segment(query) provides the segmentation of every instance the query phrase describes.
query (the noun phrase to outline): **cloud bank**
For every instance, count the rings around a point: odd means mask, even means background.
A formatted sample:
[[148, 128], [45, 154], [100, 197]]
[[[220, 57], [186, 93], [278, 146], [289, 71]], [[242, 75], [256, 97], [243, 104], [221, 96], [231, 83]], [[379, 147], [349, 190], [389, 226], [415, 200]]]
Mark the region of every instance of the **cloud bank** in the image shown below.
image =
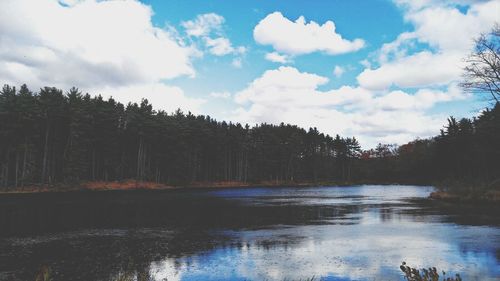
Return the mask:
[[277, 124], [282, 122], [296, 124], [305, 128], [316, 127], [323, 132], [332, 133], [342, 133], [343, 135], [359, 137], [363, 145], [374, 146], [377, 142], [402, 143], [412, 140], [416, 136], [426, 137], [434, 135], [446, 120], [446, 116], [428, 114], [426, 110], [441, 102], [466, 98], [456, 86], [451, 86], [445, 91], [430, 89], [421, 89], [414, 94], [401, 91], [375, 92], [361, 87], [343, 86], [339, 88], [324, 91], [317, 89], [328, 82], [327, 78], [311, 73], [301, 72], [294, 67], [282, 66], [276, 69], [267, 71], [234, 96], [235, 102], [241, 106], [233, 112], [232, 119], [253, 124], [267, 122]]
[[[152, 100], [156, 101], [155, 107], [169, 103], [168, 108], [179, 106], [192, 106], [191, 110], [197, 110], [199, 105], [198, 101], [188, 101], [180, 89], [158, 85], [159, 81], [182, 76], [195, 76], [195, 71], [191, 62], [193, 50], [168, 30], [156, 27], [152, 24], [151, 19], [153, 13], [150, 7], [137, 1], [66, 1], [62, 3], [49, 0], [6, 0], [1, 2], [0, 15], [0, 80], [4, 83], [19, 85], [26, 82], [30, 87], [54, 86], [66, 89], [75, 86], [92, 93], [100, 92], [105, 96], [112, 94], [120, 101], [138, 100], [138, 97], [151, 95]], [[134, 88], [136, 96], [120, 94], [130, 93]], [[145, 92], [152, 88], [154, 93]]]

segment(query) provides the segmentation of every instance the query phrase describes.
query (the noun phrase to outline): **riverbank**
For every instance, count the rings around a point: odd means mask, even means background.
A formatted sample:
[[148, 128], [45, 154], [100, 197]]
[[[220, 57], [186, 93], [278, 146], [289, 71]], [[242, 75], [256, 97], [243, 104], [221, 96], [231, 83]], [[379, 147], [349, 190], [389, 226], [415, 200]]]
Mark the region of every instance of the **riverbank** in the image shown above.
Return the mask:
[[430, 199], [451, 203], [462, 204], [481, 204], [485, 203], [490, 204], [500, 204], [500, 191], [495, 190], [491, 190], [479, 194], [475, 192], [467, 193], [459, 193], [443, 191], [438, 191], [432, 192], [429, 196]]
[[[170, 185], [146, 181], [141, 181], [129, 179], [122, 181], [102, 181], [84, 182], [76, 184], [35, 185], [11, 188], [0, 191], [0, 194], [46, 193], [61, 192], [76, 192], [87, 191], [91, 192], [108, 191], [149, 190], [199, 189], [247, 188], [260, 187], [306, 187], [329, 186], [346, 186], [370, 184], [383, 185], [397, 184], [398, 183], [378, 182], [350, 181], [324, 182], [301, 182], [279, 181], [246, 182], [238, 181], [195, 182], [189, 184], [179, 185]], [[496, 190], [478, 191], [454, 191], [451, 188], [446, 191], [438, 184], [438, 190], [429, 194], [428, 199], [448, 205], [479, 205], [484, 204], [491, 205], [500, 204], [500, 191]]]
[[474, 182], [448, 181], [434, 184], [438, 191], [432, 192], [429, 196], [429, 198], [434, 200], [457, 204], [473, 204], [477, 205], [482, 204], [500, 204], [500, 179], [495, 181], [487, 182]]
[[172, 189], [197, 188], [210, 188], [261, 187], [299, 187], [322, 186], [337, 186], [352, 185], [352, 182], [300, 182], [278, 181], [247, 182], [237, 181], [198, 182], [181, 185], [170, 185], [146, 181], [130, 180], [120, 181], [101, 181], [85, 182], [76, 184], [34, 185], [10, 188], [0, 191], [0, 194], [25, 193], [65, 192], [80, 191], [97, 191], [128, 190], [167, 190]]

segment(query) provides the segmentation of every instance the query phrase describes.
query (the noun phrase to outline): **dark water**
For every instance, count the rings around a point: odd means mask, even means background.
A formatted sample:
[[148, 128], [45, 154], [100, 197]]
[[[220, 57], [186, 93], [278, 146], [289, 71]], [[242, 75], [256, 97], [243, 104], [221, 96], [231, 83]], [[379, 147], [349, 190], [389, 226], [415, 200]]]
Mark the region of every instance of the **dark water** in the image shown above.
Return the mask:
[[349, 187], [287, 188], [259, 188], [207, 190], [144, 191], [19, 195], [0, 195], [0, 280], [34, 280], [39, 272], [48, 272], [53, 280], [294, 280], [314, 277], [318, 280], [403, 280], [398, 266], [404, 259], [408, 264], [420, 267], [434, 266], [448, 272], [459, 273], [467, 280], [500, 280], [500, 219], [498, 214], [481, 208], [465, 209], [448, 208], [421, 200], [429, 194], [431, 187], [400, 186], [355, 186]]

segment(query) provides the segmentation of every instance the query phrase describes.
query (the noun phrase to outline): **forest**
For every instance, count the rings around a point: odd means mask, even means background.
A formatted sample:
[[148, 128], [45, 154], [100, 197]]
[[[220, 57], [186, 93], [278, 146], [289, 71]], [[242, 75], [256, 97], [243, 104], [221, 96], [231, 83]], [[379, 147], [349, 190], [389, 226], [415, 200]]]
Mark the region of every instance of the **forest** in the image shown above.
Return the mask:
[[210, 117], [177, 111], [173, 113], [157, 110], [144, 98], [141, 103], [122, 104], [112, 99], [84, 94], [75, 87], [66, 92], [53, 87], [45, 87], [34, 93], [25, 84], [18, 88], [5, 84], [0, 91], [0, 188], [6, 190], [22, 186], [39, 186], [72, 185], [83, 182], [135, 180], [174, 185], [190, 185], [194, 183], [235, 182], [258, 184], [272, 184], [325, 183], [329, 184], [356, 183], [402, 183], [460, 185], [496, 187], [500, 184], [500, 28], [497, 24], [490, 33], [481, 35], [475, 42], [475, 48], [464, 61], [463, 80], [460, 85], [465, 92], [490, 96], [490, 106], [471, 119], [450, 117], [438, 136], [426, 139], [417, 139], [404, 145], [380, 144], [375, 149], [363, 150], [355, 137], [323, 134], [315, 128], [304, 129], [290, 124], [263, 124], [252, 126], [216, 120]]
[[500, 106], [498, 102], [472, 119], [450, 117], [438, 136], [427, 139], [417, 139], [401, 146], [382, 144], [371, 150], [362, 150], [355, 137], [331, 136], [320, 132], [315, 128], [304, 129], [290, 124], [261, 124], [253, 127], [236, 123], [219, 122], [210, 117], [177, 111], [173, 113], [153, 110], [153, 106], [147, 101], [123, 105], [112, 98], [92, 97], [73, 88], [66, 92], [48, 86], [34, 93], [24, 84], [19, 89], [5, 84], [0, 93], [0, 185], [4, 190], [20, 186], [70, 184], [88, 181], [117, 181], [130, 179], [175, 185], [188, 185], [195, 182], [235, 181], [253, 183], [271, 182], [277, 184], [310, 183], [328, 182], [333, 183], [373, 182], [380, 183], [432, 183], [450, 180], [458, 181], [491, 183], [498, 179], [500, 168]]

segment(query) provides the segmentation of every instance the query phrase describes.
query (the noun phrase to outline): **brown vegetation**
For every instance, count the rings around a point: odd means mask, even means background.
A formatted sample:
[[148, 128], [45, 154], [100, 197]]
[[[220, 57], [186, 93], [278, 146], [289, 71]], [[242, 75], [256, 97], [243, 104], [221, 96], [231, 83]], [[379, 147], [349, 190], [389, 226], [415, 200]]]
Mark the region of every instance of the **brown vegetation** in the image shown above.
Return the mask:
[[[409, 266], [403, 261], [400, 268], [404, 275], [405, 280], [412, 281], [439, 281], [440, 276], [436, 267], [430, 267], [427, 269], [425, 268], [421, 269], [413, 268]], [[442, 271], [442, 280], [445, 281], [462, 281], [462, 280], [459, 274], [455, 274], [455, 276], [446, 277], [446, 272]]]
[[500, 203], [500, 191], [496, 190], [489, 190], [481, 193], [476, 192], [466, 193], [461, 193], [445, 191], [438, 191], [432, 192], [429, 196], [429, 198], [439, 200], [454, 202], [491, 202], [491, 203], [495, 202]]
[[173, 188], [173, 186], [152, 182], [146, 181], [140, 181], [134, 180], [128, 179], [130, 180], [118, 181], [99, 181], [87, 182], [81, 185], [81, 189], [88, 190], [121, 190], [142, 189], [166, 189]]
[[186, 185], [169, 185], [148, 181], [140, 181], [131, 179], [120, 181], [91, 181], [78, 184], [68, 185], [61, 184], [57, 185], [35, 185], [13, 188], [4, 191], [0, 191], [0, 193], [26, 193], [49, 192], [83, 191], [81, 190], [94, 191], [119, 190], [133, 190], [138, 189], [157, 190], [161, 190], [179, 188], [220, 188], [243, 187], [267, 187], [290, 186], [315, 186], [336, 185], [333, 183], [319, 183], [276, 181], [264, 181], [256, 182], [230, 181], [196, 182]]
[[453, 202], [460, 202], [465, 203], [469, 202], [473, 203], [475, 202], [496, 203], [500, 202], [500, 180], [496, 180], [488, 183], [482, 183], [478, 182], [474, 183], [452, 182], [448, 182], [437, 185], [438, 191], [432, 192], [428, 198], [444, 201]]

